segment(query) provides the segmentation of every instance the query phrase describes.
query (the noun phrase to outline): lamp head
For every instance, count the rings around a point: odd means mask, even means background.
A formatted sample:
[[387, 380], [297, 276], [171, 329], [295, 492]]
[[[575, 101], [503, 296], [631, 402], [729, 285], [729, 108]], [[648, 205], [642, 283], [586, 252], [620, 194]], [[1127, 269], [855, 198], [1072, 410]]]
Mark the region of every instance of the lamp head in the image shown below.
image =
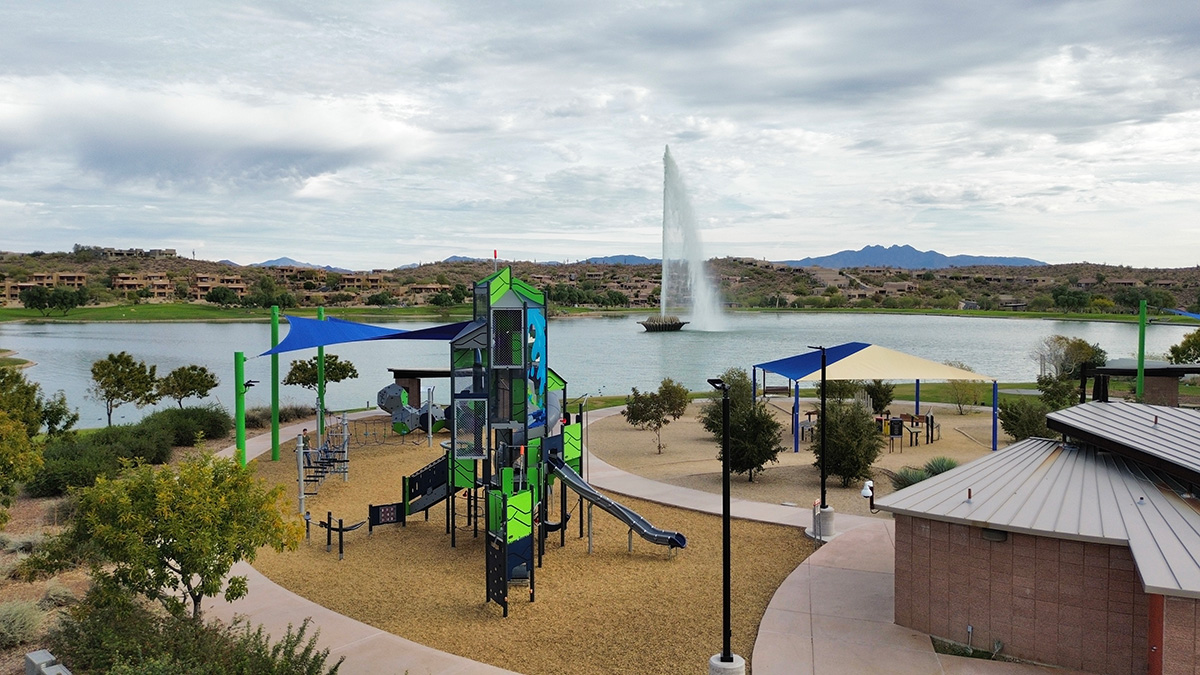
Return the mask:
[[247, 380], [244, 385], [244, 388], [248, 389], [258, 384], [258, 380]]
[[728, 385], [720, 378], [709, 378], [707, 381], [713, 388], [719, 391], [725, 391], [728, 389]]

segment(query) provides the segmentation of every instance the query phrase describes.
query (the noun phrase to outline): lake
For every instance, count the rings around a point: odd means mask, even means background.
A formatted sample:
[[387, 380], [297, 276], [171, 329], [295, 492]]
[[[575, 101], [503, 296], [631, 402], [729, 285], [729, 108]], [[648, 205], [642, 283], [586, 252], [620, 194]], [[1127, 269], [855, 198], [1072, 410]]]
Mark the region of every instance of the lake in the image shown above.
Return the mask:
[[[940, 362], [955, 360], [1003, 382], [1032, 381], [1040, 371], [1032, 352], [1046, 336], [1061, 334], [1098, 344], [1113, 358], [1137, 355], [1137, 324], [910, 315], [839, 313], [736, 313], [725, 318], [726, 332], [645, 333], [637, 323], [644, 315], [552, 319], [548, 329], [549, 365], [568, 381], [568, 395], [573, 398], [587, 394], [626, 395], [632, 387], [655, 390], [662, 379], [669, 376], [695, 391], [709, 388], [705, 381], [732, 367], [744, 367], [808, 351], [807, 345], [831, 346], [852, 341], [873, 343]], [[203, 364], [218, 374], [222, 384], [209, 399], [233, 409], [233, 352], [242, 351], [251, 357], [270, 348], [270, 325], [265, 323], [120, 323], [44, 324], [0, 323], [0, 346], [38, 364], [24, 371], [48, 393], [63, 389], [71, 406], [81, 411], [80, 427], [104, 425], [103, 405], [85, 397], [92, 363], [120, 350], [157, 367], [160, 376], [181, 365]], [[374, 405], [377, 391], [391, 382], [387, 367], [448, 367], [449, 351], [445, 342], [381, 341], [330, 346], [325, 350], [355, 364], [361, 377], [328, 386], [327, 402], [331, 410]], [[1197, 327], [1156, 323], [1147, 327], [1147, 355], [1161, 355]], [[249, 406], [270, 404], [270, 358], [251, 358], [246, 365], [246, 377], [261, 382], [246, 395]], [[302, 387], [286, 386], [280, 389], [283, 402], [311, 402], [314, 396]], [[134, 421], [160, 405], [140, 410], [129, 404], [116, 409], [113, 422]], [[280, 372], [285, 375], [291, 360], [311, 358], [316, 350], [281, 355]], [[437, 322], [402, 322], [381, 324], [406, 330], [428, 327]], [[446, 402], [448, 380], [433, 380], [436, 401]]]

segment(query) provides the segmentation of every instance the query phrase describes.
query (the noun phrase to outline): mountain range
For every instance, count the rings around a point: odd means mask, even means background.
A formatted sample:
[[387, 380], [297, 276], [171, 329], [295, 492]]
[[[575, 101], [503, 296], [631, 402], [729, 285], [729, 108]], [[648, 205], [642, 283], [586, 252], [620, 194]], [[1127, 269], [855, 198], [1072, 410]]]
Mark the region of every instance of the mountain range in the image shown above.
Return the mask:
[[889, 267], [905, 269], [939, 269], [951, 267], [984, 266], [1012, 266], [1016, 267], [1043, 266], [1048, 264], [1031, 258], [1015, 257], [960, 255], [949, 256], [933, 251], [920, 251], [908, 245], [895, 245], [888, 247], [869, 245], [857, 251], [845, 250], [830, 255], [778, 262], [796, 267], [816, 266], [836, 269], [870, 267]]

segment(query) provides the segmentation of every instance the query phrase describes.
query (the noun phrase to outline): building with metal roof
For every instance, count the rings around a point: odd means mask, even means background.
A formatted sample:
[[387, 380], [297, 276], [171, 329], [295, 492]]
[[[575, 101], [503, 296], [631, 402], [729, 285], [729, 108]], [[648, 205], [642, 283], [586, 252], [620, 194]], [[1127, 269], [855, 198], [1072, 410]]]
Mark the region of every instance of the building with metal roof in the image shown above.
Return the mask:
[[1022, 659], [1104, 673], [1200, 672], [1200, 502], [1195, 495], [1200, 479], [1200, 411], [1121, 402], [1085, 404], [1050, 414], [1048, 426], [1064, 435], [1064, 440], [1029, 439], [879, 499], [876, 506], [896, 515], [896, 623], [954, 641], [991, 648]]

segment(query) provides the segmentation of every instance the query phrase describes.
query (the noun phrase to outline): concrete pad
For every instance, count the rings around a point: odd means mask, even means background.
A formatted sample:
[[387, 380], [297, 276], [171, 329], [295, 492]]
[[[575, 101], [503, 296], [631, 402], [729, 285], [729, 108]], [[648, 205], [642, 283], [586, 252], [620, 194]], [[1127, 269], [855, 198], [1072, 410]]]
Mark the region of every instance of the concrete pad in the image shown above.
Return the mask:
[[894, 543], [889, 535], [884, 520], [843, 531], [833, 542], [822, 547], [809, 558], [809, 565], [892, 574], [894, 573]]
[[861, 644], [829, 639], [814, 640], [814, 671], [823, 675], [861, 675], [867, 673], [886, 673], [890, 675], [941, 675], [942, 668], [935, 653], [931, 649], [927, 651], [898, 649], [890, 644]]
[[802, 611], [792, 611], [767, 608], [760, 623], [759, 632], [767, 632], [780, 633], [797, 636], [804, 639], [810, 639], [813, 635], [813, 619], [806, 609]]
[[764, 633], [760, 631], [753, 650], [750, 666], [754, 675], [804, 675], [815, 673], [813, 659], [813, 648], [811, 640], [801, 639], [795, 636], [781, 633]]
[[818, 615], [810, 617], [813, 641], [831, 639], [854, 644], [869, 644], [890, 645], [896, 649], [934, 652], [932, 642], [929, 635], [900, 626], [890, 622], [870, 621]]
[[813, 614], [891, 623], [894, 617], [894, 576], [889, 574], [813, 566], [810, 589]]

